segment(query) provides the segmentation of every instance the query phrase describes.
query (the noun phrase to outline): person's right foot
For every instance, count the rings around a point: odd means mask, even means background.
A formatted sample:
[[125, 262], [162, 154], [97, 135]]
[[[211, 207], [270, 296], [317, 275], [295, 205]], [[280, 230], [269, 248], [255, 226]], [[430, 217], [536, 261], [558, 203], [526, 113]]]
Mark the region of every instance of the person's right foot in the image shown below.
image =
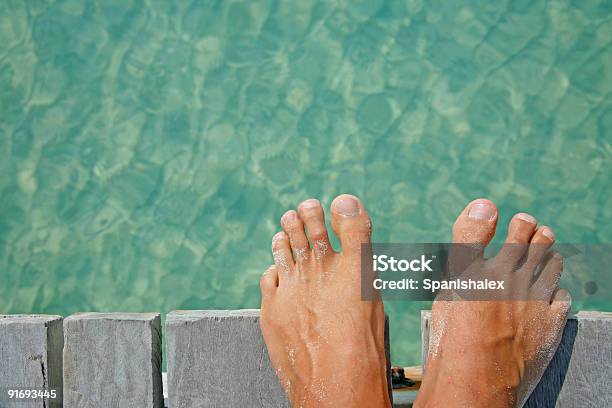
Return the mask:
[[490, 279], [503, 278], [508, 289], [518, 297], [499, 300], [438, 300], [433, 304], [429, 349], [423, 382], [414, 407], [510, 407], [522, 405], [543, 374], [558, 346], [570, 307], [570, 294], [556, 286], [562, 270], [561, 255], [545, 256], [555, 239], [552, 230], [544, 226], [537, 228], [537, 221], [530, 214], [518, 213], [511, 221], [506, 243], [496, 257], [485, 260], [482, 252], [494, 236], [497, 220], [497, 209], [490, 200], [478, 199], [469, 204], [458, 217], [453, 230], [453, 242], [459, 244], [473, 244], [469, 268]]
[[271, 242], [275, 264], [268, 269], [261, 278], [262, 305], [260, 322], [267, 349], [272, 363], [293, 407], [389, 407], [384, 342], [385, 321], [383, 304], [380, 300], [368, 301], [361, 300], [361, 247], [370, 245], [371, 223], [363, 204], [355, 196], [341, 195], [334, 200], [331, 206], [331, 225], [342, 246], [341, 253], [335, 252], [330, 244], [322, 207], [317, 199], [307, 200], [298, 206], [298, 211], [288, 210], [281, 219], [283, 231], [276, 234]]

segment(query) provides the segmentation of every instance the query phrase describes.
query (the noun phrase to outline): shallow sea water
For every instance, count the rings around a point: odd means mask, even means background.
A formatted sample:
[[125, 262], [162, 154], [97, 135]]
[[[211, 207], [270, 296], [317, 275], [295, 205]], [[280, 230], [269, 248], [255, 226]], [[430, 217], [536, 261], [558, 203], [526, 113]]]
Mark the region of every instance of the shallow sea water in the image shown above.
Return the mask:
[[[483, 196], [493, 199], [502, 211], [497, 237], [503, 237], [508, 220], [516, 211], [527, 211], [554, 228], [560, 242], [612, 243], [612, 50], [612, 3], [604, 1], [294, 1], [36, 1], [0, 1], [0, 313], [71, 313], [79, 311], [167, 311], [174, 309], [259, 307], [258, 278], [272, 260], [268, 245], [283, 212], [312, 195], [328, 206], [334, 196], [347, 191], [362, 197], [373, 219], [376, 242], [448, 242], [453, 220], [469, 200]], [[417, 364], [420, 358], [419, 304], [390, 302], [393, 359], [395, 364]]]

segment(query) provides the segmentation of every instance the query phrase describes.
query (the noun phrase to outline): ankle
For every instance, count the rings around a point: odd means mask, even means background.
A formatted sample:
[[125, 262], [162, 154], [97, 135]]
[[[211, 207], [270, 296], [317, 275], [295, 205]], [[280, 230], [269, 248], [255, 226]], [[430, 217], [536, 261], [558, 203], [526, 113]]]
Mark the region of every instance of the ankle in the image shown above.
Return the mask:
[[344, 369], [336, 367], [326, 367], [313, 373], [307, 382], [291, 387], [288, 391], [289, 398], [293, 406], [306, 408], [359, 407], [363, 406], [381, 408], [391, 408], [386, 372], [386, 369], [378, 364], [373, 365], [349, 364]]
[[448, 406], [467, 407], [515, 407], [517, 400], [517, 388], [519, 383], [518, 376], [506, 367], [479, 363], [483, 359], [467, 358], [460, 361], [445, 362], [438, 359], [428, 363], [422, 384], [414, 404], [415, 408], [428, 407], [444, 407]]

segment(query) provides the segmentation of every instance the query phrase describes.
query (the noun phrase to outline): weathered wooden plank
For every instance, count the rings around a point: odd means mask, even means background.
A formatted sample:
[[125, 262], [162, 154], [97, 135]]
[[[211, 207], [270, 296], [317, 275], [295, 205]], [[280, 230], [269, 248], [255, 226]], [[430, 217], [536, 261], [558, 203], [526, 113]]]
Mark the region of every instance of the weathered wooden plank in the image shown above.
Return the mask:
[[291, 407], [278, 381], [269, 359], [259, 326], [259, 310], [217, 311], [173, 311], [166, 316], [166, 329], [169, 407], [175, 408], [220, 407]]
[[554, 406], [558, 408], [581, 407], [612, 407], [612, 313], [581, 311], [567, 321], [560, 346], [539, 383], [524, 406], [532, 408]]
[[[588, 407], [612, 407], [612, 313], [583, 311], [569, 317], [565, 327], [559, 348], [538, 384], [523, 407], [550, 407], [565, 408]], [[423, 341], [422, 346], [423, 366], [425, 366], [429, 339], [429, 323], [431, 316], [431, 311], [422, 311], [422, 317]]]
[[166, 319], [168, 386], [169, 406], [173, 408], [208, 407], [286, 407], [290, 406], [271, 365], [259, 326], [259, 310], [210, 311], [176, 311], [169, 314]]
[[63, 355], [64, 375], [64, 408], [70, 408], [159, 407], [163, 407], [161, 371], [161, 326], [159, 314], [153, 313], [142, 314], [130, 313], [79, 313], [64, 319], [64, 351]]
[[[12, 401], [8, 399], [8, 390], [24, 389], [50, 390], [54, 389], [61, 393], [62, 387], [62, 349], [63, 345], [62, 320], [61, 316], [37, 315], [0, 315], [0, 394], [0, 407], [13, 407], [26, 408], [43, 406], [42, 400], [30, 400]], [[45, 405], [52, 408], [61, 407], [61, 398], [47, 401]]]

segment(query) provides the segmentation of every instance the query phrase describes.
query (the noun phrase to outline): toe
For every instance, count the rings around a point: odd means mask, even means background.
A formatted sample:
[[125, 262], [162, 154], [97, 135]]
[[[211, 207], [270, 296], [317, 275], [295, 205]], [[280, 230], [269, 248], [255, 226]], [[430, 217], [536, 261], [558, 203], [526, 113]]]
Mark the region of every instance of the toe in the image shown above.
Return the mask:
[[306, 231], [311, 244], [315, 259], [321, 260], [333, 252], [331, 246], [327, 229], [325, 224], [324, 211], [319, 201], [315, 199], [307, 199], [298, 206], [298, 213], [302, 221], [304, 222]]
[[357, 197], [348, 194], [344, 194], [335, 198], [331, 206], [331, 221], [332, 227], [341, 244], [343, 253], [357, 254], [361, 254], [361, 245], [370, 243], [371, 233], [371, 223], [365, 208]]
[[567, 317], [571, 309], [571, 300], [572, 302], [571, 295], [567, 291], [563, 289], [558, 289], [554, 294], [551, 300], [551, 308], [555, 314]]
[[498, 217], [498, 212], [494, 203], [487, 199], [478, 199], [471, 202], [462, 212], [457, 219], [453, 227], [453, 242], [461, 244], [477, 244], [486, 246], [494, 236]]
[[278, 273], [276, 265], [272, 265], [263, 273], [260, 279], [260, 287], [262, 294], [262, 300], [264, 300], [268, 297], [274, 294], [278, 286]]
[[538, 228], [530, 242], [524, 267], [532, 271], [540, 264], [547, 252], [555, 241], [555, 236], [553, 230], [549, 227], [543, 226]]
[[308, 241], [304, 232], [304, 226], [302, 221], [294, 209], [285, 213], [281, 218], [281, 226], [289, 238], [289, 240], [296, 262], [300, 263], [307, 257], [309, 246]]
[[460, 275], [476, 260], [481, 258], [485, 248], [494, 236], [498, 217], [498, 212], [494, 203], [487, 199], [477, 199], [467, 205], [458, 217], [453, 226], [453, 242], [449, 259], [449, 266], [446, 271], [456, 277]]
[[535, 285], [537, 289], [541, 290], [545, 299], [548, 301], [557, 289], [559, 281], [563, 270], [563, 258], [560, 253], [554, 252], [549, 254], [546, 258], [539, 274]]
[[285, 232], [280, 232], [275, 234], [272, 240], [272, 252], [274, 260], [276, 266], [281, 280], [288, 273], [292, 271], [295, 266], [288, 237]]
[[517, 213], [512, 219], [510, 223], [506, 240], [497, 258], [502, 262], [508, 263], [510, 267], [515, 268], [515, 266], [524, 256], [527, 251], [529, 245], [528, 245], [536, 229], [537, 221], [534, 217], [526, 213]]
[[517, 213], [510, 222], [506, 243], [513, 244], [524, 244], [530, 241], [534, 233], [538, 221], [532, 215], [525, 213]]

